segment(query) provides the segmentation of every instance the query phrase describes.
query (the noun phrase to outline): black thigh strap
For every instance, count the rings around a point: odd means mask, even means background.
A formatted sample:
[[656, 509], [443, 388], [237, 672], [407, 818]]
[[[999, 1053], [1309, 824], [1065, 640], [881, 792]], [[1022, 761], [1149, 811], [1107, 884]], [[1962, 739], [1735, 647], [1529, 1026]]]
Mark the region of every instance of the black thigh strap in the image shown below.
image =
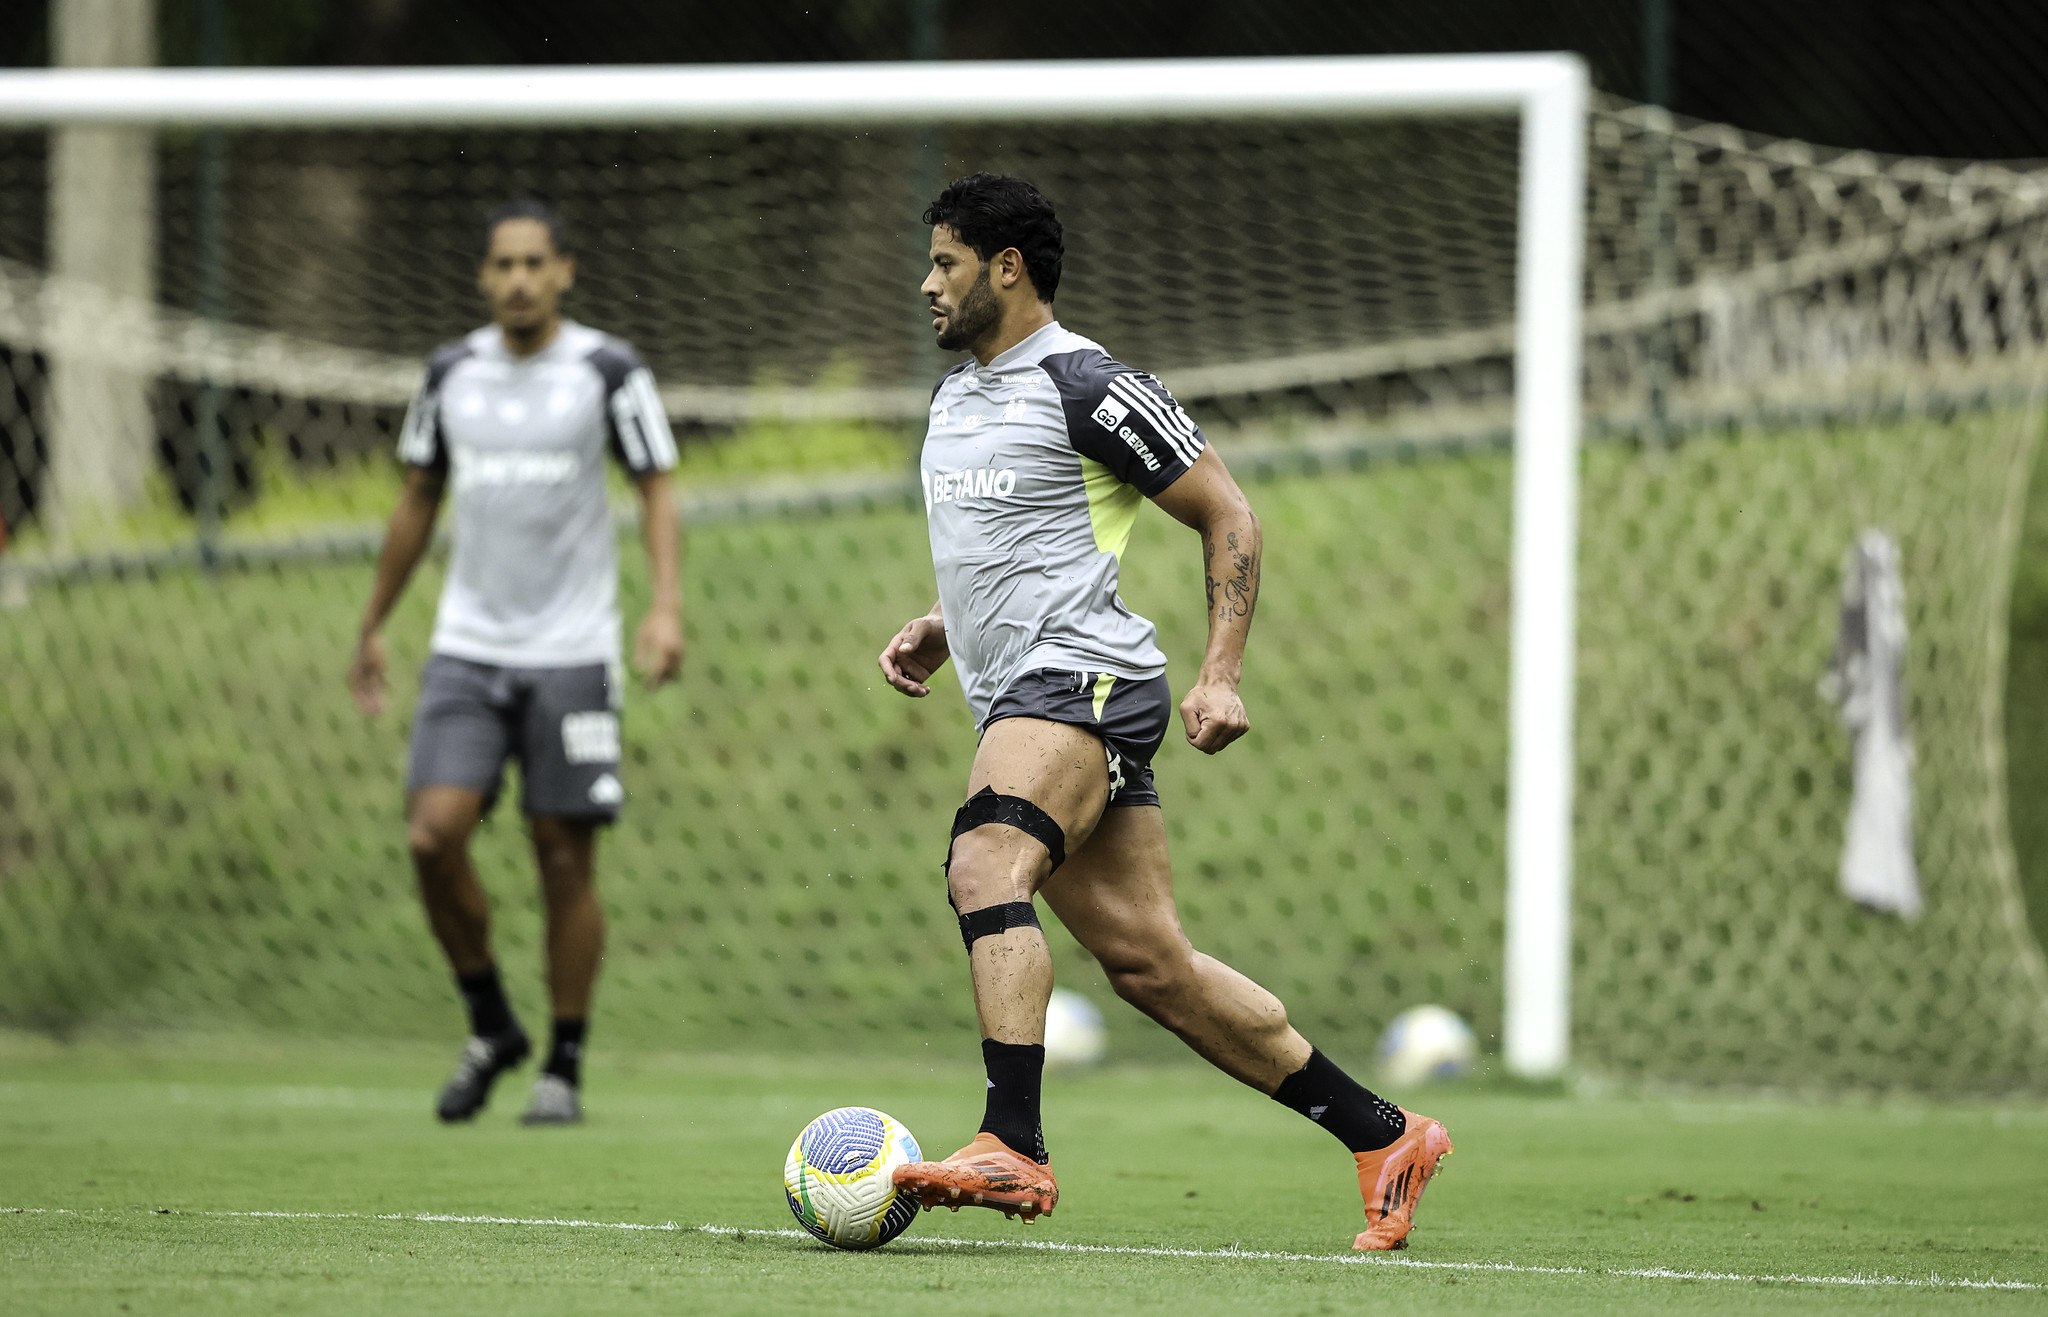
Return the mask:
[[[1059, 824], [1037, 805], [1025, 798], [998, 794], [986, 786], [967, 800], [956, 814], [951, 837], [956, 839], [964, 833], [989, 824], [1003, 824], [1020, 829], [1041, 843], [1048, 851], [1053, 871], [1063, 864], [1065, 856], [1064, 834]], [[950, 847], [945, 870], [950, 871]]]
[[1023, 927], [1042, 927], [1031, 902], [1026, 901], [1001, 904], [977, 910], [958, 917], [964, 944], [970, 951], [975, 941], [982, 937], [1002, 934], [1014, 928]]

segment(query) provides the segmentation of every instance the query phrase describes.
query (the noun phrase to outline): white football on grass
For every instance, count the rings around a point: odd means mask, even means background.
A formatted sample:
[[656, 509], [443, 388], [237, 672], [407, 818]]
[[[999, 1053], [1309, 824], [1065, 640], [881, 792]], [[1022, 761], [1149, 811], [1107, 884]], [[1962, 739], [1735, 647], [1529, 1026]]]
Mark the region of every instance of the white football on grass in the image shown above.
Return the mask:
[[1047, 1065], [1058, 1067], [1078, 1067], [1091, 1065], [1101, 1060], [1106, 1051], [1107, 1037], [1100, 1012], [1087, 998], [1071, 990], [1055, 988], [1052, 992], [1047, 1011], [1045, 1039]]
[[1471, 1029], [1455, 1012], [1438, 1005], [1423, 1005], [1404, 1012], [1391, 1021], [1379, 1045], [1378, 1058], [1381, 1082], [1392, 1088], [1413, 1086], [1434, 1080], [1454, 1079], [1469, 1073], [1477, 1060], [1477, 1043]]

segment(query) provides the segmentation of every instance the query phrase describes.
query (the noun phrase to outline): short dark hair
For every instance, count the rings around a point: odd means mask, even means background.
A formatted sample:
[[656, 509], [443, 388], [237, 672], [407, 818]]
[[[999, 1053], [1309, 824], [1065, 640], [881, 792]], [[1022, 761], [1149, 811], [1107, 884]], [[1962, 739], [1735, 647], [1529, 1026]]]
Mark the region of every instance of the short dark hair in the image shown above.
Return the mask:
[[532, 220], [543, 224], [547, 229], [552, 244], [559, 255], [569, 255], [571, 251], [560, 216], [547, 204], [533, 197], [511, 199], [498, 205], [487, 214], [483, 234], [483, 250], [487, 256], [496, 230], [503, 223], [514, 220]]
[[1063, 230], [1050, 202], [1029, 182], [1021, 178], [981, 172], [960, 179], [947, 186], [922, 214], [924, 225], [948, 225], [984, 262], [1005, 249], [1015, 247], [1022, 256], [1026, 271], [1041, 301], [1052, 302], [1060, 281], [1064, 253]]

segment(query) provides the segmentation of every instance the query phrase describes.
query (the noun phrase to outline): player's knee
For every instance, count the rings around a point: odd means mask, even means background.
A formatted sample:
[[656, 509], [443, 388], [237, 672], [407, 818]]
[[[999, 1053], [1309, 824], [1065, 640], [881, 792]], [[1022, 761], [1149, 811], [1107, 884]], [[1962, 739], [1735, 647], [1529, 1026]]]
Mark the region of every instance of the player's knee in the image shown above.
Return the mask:
[[1062, 826], [1040, 807], [1026, 798], [1000, 794], [985, 786], [967, 800], [955, 815], [946, 863], [949, 891], [956, 909], [969, 910], [992, 903], [1028, 900], [1042, 877], [1059, 868], [1066, 858], [1066, 839]]
[[587, 867], [567, 864], [558, 868], [543, 866], [541, 888], [544, 904], [552, 918], [571, 911], [579, 911], [587, 918], [601, 918], [601, 908], [596, 898], [593, 878]]
[[954, 840], [947, 872], [948, 895], [955, 910], [972, 910], [1017, 899], [1016, 884], [1003, 854], [990, 838], [969, 833]]
[[468, 838], [462, 830], [428, 813], [420, 813], [411, 818], [408, 827], [408, 845], [413, 860], [423, 877], [438, 873], [462, 857]]
[[591, 826], [559, 820], [536, 818], [532, 826], [532, 838], [537, 862], [550, 900], [556, 900], [558, 891], [563, 899], [580, 899], [590, 886], [593, 874], [594, 830]]

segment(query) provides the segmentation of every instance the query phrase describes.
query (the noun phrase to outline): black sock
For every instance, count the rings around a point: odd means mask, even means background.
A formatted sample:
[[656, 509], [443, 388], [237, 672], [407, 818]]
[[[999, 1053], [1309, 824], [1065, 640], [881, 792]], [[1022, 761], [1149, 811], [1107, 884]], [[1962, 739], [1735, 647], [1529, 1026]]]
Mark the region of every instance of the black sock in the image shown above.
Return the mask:
[[456, 981], [468, 1011], [472, 1034], [484, 1037], [495, 1037], [517, 1027], [494, 964], [476, 973], [467, 975], [457, 974]]
[[557, 1019], [553, 1021], [551, 1048], [543, 1071], [561, 1078], [573, 1086], [580, 1086], [580, 1061], [587, 1025], [586, 1019]]
[[1316, 1049], [1304, 1067], [1282, 1081], [1272, 1098], [1322, 1126], [1353, 1152], [1375, 1151], [1391, 1144], [1405, 1131], [1405, 1118], [1397, 1106], [1365, 1089]]
[[1039, 1044], [1019, 1045], [983, 1039], [982, 1046], [988, 1082], [985, 1115], [980, 1129], [1001, 1139], [1012, 1150], [1032, 1157], [1042, 1165], [1049, 1162], [1042, 1134], [1040, 1105], [1045, 1048]]

